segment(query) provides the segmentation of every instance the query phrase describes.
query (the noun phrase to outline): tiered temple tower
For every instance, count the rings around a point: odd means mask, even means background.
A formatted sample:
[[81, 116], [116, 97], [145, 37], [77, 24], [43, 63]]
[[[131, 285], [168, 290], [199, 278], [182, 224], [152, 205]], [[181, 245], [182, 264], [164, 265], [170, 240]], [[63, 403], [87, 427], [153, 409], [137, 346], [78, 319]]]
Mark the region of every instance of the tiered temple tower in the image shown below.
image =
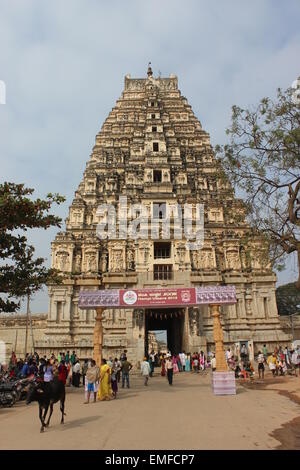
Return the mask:
[[[249, 227], [245, 220], [243, 206], [240, 200], [236, 199], [229, 183], [220, 178], [208, 133], [203, 130], [186, 98], [179, 92], [177, 76], [171, 74], [169, 78], [155, 78], [149, 66], [147, 79], [136, 79], [126, 76], [124, 90], [96, 137], [96, 142], [66, 219], [66, 231], [58, 234], [52, 245], [52, 266], [61, 270], [64, 276], [63, 285], [49, 287], [49, 314], [45, 341], [38, 345], [45, 350], [76, 349], [81, 357], [92, 356], [95, 310], [78, 310], [78, 297], [80, 289], [167, 287], [189, 287], [224, 284], [235, 284], [237, 293], [238, 304], [222, 308], [225, 344], [231, 345], [240, 341], [253, 341], [256, 350], [263, 343], [282, 344], [290, 338], [280, 330], [275, 297], [276, 277], [266, 260], [266, 250], [260, 239], [254, 236], [249, 240]], [[104, 356], [114, 356], [127, 348], [130, 359], [140, 361], [148, 345], [148, 331], [167, 329], [168, 335], [168, 347], [175, 352], [184, 349], [191, 352], [213, 347], [212, 322], [207, 306], [187, 309], [145, 310], [107, 310], [104, 315]], [[199, 250], [188, 250], [185, 238], [179, 239], [172, 237], [175, 222], [171, 215], [171, 231], [169, 239], [163, 238], [163, 222], [156, 237], [144, 239], [119, 238], [118, 230], [114, 238], [100, 240], [95, 233], [99, 219], [97, 207], [108, 202], [118, 208], [120, 196], [127, 196], [128, 207], [142, 202], [149, 216], [161, 222], [165, 219], [168, 204], [204, 204], [205, 235], [203, 248]]]

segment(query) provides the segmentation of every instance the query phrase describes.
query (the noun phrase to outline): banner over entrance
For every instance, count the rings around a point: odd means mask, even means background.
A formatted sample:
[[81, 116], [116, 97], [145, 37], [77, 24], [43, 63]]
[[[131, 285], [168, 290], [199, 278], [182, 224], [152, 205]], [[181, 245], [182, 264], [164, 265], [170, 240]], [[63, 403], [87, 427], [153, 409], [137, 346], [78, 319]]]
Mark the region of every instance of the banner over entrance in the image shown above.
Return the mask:
[[143, 289], [128, 289], [126, 290], [108, 289], [93, 291], [89, 290], [80, 292], [78, 306], [82, 309], [102, 307], [120, 308], [151, 307], [191, 306], [195, 305], [212, 304], [236, 304], [236, 292], [234, 286], [210, 286], [208, 287], [185, 288]]

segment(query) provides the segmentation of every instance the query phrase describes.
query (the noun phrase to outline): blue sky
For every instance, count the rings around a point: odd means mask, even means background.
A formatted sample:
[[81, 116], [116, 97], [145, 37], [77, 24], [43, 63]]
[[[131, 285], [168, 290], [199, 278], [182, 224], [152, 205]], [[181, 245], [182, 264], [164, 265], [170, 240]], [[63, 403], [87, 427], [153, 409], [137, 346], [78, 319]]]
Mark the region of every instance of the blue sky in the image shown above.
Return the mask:
[[[285, 2], [271, 0], [244, 2], [237, 0], [218, 1], [138, 0], [117, 1], [85, 0], [44, 1], [38, 0], [0, 0], [0, 79], [5, 81], [7, 90], [6, 105], [0, 105], [0, 148], [1, 168], [0, 179], [24, 183], [35, 188], [37, 196], [43, 196], [49, 192], [59, 192], [67, 197], [67, 202], [56, 211], [64, 219], [91, 152], [97, 132], [122, 91], [124, 77], [128, 72], [133, 77], [144, 77], [150, 60], [155, 76], [160, 71], [163, 77], [175, 72], [182, 94], [187, 97], [202, 125], [210, 134], [213, 145], [225, 142], [225, 129], [229, 125], [232, 105], [248, 106], [258, 101], [261, 97], [274, 95], [277, 87], [288, 88], [300, 74], [300, 2], [296, 0]], [[39, 254], [50, 260], [50, 244], [56, 233], [55, 229], [47, 231], [35, 231], [29, 235]], [[286, 272], [279, 274], [279, 283], [296, 279], [296, 261], [290, 258]], [[33, 312], [47, 312], [47, 294], [40, 293], [32, 304]]]

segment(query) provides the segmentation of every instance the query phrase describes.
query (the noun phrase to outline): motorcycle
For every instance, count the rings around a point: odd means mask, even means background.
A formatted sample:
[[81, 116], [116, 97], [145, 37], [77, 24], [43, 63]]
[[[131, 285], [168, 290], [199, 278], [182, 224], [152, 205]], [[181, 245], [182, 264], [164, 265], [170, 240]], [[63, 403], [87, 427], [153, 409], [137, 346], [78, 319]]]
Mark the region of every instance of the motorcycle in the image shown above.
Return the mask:
[[0, 406], [5, 407], [12, 407], [16, 402], [20, 400], [24, 400], [26, 397], [28, 386], [35, 378], [34, 375], [25, 378], [17, 380], [9, 380], [8, 377], [2, 378], [2, 381], [0, 383]]
[[5, 382], [0, 384], [0, 405], [3, 407], [11, 407], [16, 403], [18, 394], [17, 395], [16, 385], [13, 383], [9, 382]]

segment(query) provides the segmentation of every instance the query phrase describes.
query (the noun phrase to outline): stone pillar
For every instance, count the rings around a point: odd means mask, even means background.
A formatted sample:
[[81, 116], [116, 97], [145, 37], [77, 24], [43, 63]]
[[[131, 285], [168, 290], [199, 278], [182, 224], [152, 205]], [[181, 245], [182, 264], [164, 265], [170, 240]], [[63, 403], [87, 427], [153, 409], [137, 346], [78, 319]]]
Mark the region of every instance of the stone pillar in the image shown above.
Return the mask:
[[184, 316], [183, 336], [182, 341], [182, 350], [185, 350], [187, 353], [190, 349], [189, 344], [189, 316], [188, 307], [185, 307]]
[[98, 367], [101, 367], [102, 354], [103, 338], [102, 314], [104, 310], [103, 308], [97, 308], [96, 311], [96, 315], [94, 331], [94, 344], [93, 357]]
[[216, 368], [216, 372], [223, 372], [228, 370], [226, 362], [223, 338], [223, 333], [222, 326], [220, 320], [220, 305], [210, 305], [210, 308], [213, 320], [213, 335], [215, 343]]

